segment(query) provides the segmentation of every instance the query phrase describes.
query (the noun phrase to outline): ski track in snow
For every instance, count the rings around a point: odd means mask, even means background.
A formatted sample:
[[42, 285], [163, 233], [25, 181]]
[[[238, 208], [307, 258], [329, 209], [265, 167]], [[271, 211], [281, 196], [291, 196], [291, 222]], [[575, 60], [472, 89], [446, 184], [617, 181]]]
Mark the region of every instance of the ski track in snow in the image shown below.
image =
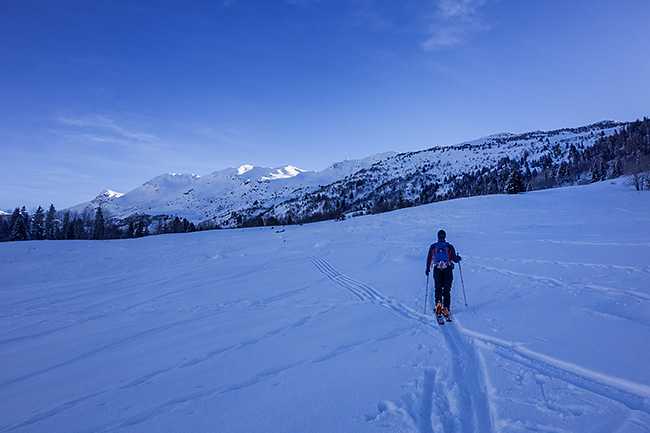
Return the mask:
[[536, 259], [514, 259], [499, 257], [488, 257], [468, 256], [468, 258], [484, 262], [493, 262], [498, 261], [506, 263], [524, 264], [531, 263], [545, 265], [552, 267], [560, 266], [571, 267], [582, 267], [594, 269], [611, 270], [619, 270], [637, 273], [650, 274], [650, 266], [640, 267], [624, 265], [589, 263], [582, 262], [556, 261]]
[[[478, 343], [479, 347], [489, 350], [497, 355], [548, 376], [622, 404], [632, 410], [637, 410], [650, 414], [650, 387], [645, 385], [614, 377], [609, 376], [529, 350], [518, 343], [506, 341], [460, 327], [460, 332]], [[474, 267], [488, 272], [492, 272], [511, 277], [524, 278], [534, 283], [553, 287], [564, 291], [575, 292], [585, 291], [599, 294], [623, 296], [639, 303], [644, 303], [650, 301], [650, 295], [632, 290], [623, 290], [611, 287], [588, 284], [568, 284], [560, 279], [509, 270], [475, 263]], [[587, 266], [597, 268], [619, 269], [634, 272], [646, 273], [647, 269], [621, 266], [596, 265], [577, 263], [567, 265]], [[637, 319], [636, 323], [646, 323]]]
[[468, 337], [478, 341], [480, 346], [504, 358], [534, 370], [542, 374], [565, 382], [617, 402], [633, 410], [637, 410], [650, 414], [650, 390], [649, 386], [610, 376], [590, 370], [580, 366], [563, 361], [530, 350], [515, 342], [509, 342], [460, 327], [460, 332]]
[[[398, 303], [365, 284], [357, 281], [339, 272], [325, 260], [319, 257], [309, 257], [318, 270], [338, 285], [353, 293], [359, 300], [372, 302], [390, 310], [395, 314], [440, 331], [451, 354], [451, 378], [446, 387], [439, 383], [436, 371], [432, 369], [426, 370], [422, 383], [420, 404], [409, 412], [421, 433], [431, 433], [437, 430], [433, 424], [433, 414], [437, 415], [443, 432], [472, 432], [491, 433], [494, 429], [489, 402], [484, 385], [483, 370], [475, 347], [463, 337], [453, 322], [440, 326], [428, 316], [416, 312], [404, 305]], [[436, 395], [435, 390], [444, 388], [447, 392]], [[452, 407], [460, 413], [452, 413]]]
[[[131, 418], [122, 421], [117, 424], [107, 426], [104, 431], [115, 431], [129, 428], [142, 424], [160, 416], [194, 403], [199, 400], [213, 396], [226, 394], [254, 386], [279, 376], [292, 369], [303, 366], [327, 361], [347, 353], [356, 348], [369, 343], [386, 341], [401, 336], [405, 330], [399, 329], [379, 337], [364, 339], [334, 348], [331, 352], [312, 359], [302, 360], [265, 370], [250, 378], [226, 387], [209, 388], [169, 400]], [[290, 326], [281, 329], [289, 329], [296, 326]], [[304, 321], [299, 326], [308, 322]]]
[[[312, 359], [302, 360], [260, 372], [252, 377], [225, 387], [213, 387], [204, 389], [169, 400], [133, 417], [105, 427], [104, 431], [115, 431], [136, 426], [201, 399], [245, 389], [278, 376], [294, 368], [306, 365], [325, 362], [347, 353], [365, 344], [384, 341], [399, 337], [406, 330], [401, 328], [378, 337], [360, 340], [336, 347], [329, 352]], [[269, 331], [258, 337], [246, 340], [234, 345], [216, 349], [199, 358], [193, 358], [182, 364], [151, 372], [138, 378], [132, 380], [121, 386], [92, 393], [61, 404], [44, 412], [35, 415], [19, 424], [11, 426], [5, 426], [4, 431], [13, 431], [30, 426], [67, 411], [98, 397], [108, 395], [149, 383], [159, 377], [177, 370], [193, 367], [220, 356], [240, 350], [266, 340], [272, 337], [305, 325], [320, 316], [327, 314], [332, 309], [328, 309], [313, 315], [306, 316], [297, 321]], [[42, 375], [52, 370], [101, 352], [108, 348], [116, 347], [126, 342], [120, 341], [31, 375], [18, 378], [0, 386], [10, 385], [23, 380]], [[178, 322], [144, 332], [128, 339], [130, 341], [168, 328], [175, 325], [182, 324], [210, 317], [205, 316], [187, 321]]]
[[645, 294], [637, 291], [629, 290], [622, 290], [611, 287], [601, 286], [590, 284], [580, 285], [568, 284], [561, 280], [545, 276], [541, 276], [488, 266], [474, 263], [474, 268], [496, 273], [510, 277], [522, 277], [536, 283], [561, 289], [565, 291], [588, 291], [594, 293], [600, 293], [622, 295], [636, 300], [645, 302], [650, 301], [650, 295]]
[[139, 340], [146, 337], [160, 333], [176, 326], [199, 322], [204, 319], [209, 318], [216, 313], [200, 316], [169, 323], [164, 325], [139, 332], [86, 352], [62, 362], [48, 367], [44, 369], [20, 376], [0, 383], [0, 388], [2, 388], [35, 378], [75, 363], [103, 353], [110, 350]]
[[381, 294], [370, 286], [356, 281], [339, 272], [323, 259], [318, 257], [311, 257], [310, 259], [320, 272], [324, 274], [330, 279], [354, 294], [362, 301], [369, 301], [380, 305], [388, 309], [395, 314], [403, 317], [409, 320], [414, 320], [425, 325], [429, 325], [430, 321], [426, 316], [419, 314], [411, 309]]
[[[491, 413], [489, 402], [484, 385], [484, 380], [476, 349], [471, 343], [467, 343], [459, 331], [456, 324], [452, 322], [444, 325], [442, 331], [448, 346], [451, 350], [453, 375], [457, 385], [464, 384], [457, 389], [460, 396], [460, 412], [466, 415], [459, 418], [463, 432], [483, 432], [488, 433], [494, 430], [492, 426]], [[451, 425], [444, 431], [455, 431]]]

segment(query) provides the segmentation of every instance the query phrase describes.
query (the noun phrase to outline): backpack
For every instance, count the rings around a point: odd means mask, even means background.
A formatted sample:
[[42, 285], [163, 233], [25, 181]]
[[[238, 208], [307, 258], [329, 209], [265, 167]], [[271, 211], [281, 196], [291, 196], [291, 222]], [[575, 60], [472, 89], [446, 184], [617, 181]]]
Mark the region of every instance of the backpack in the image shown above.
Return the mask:
[[446, 242], [438, 242], [433, 245], [434, 252], [433, 255], [433, 266], [443, 270], [452, 264], [450, 253], [450, 245]]

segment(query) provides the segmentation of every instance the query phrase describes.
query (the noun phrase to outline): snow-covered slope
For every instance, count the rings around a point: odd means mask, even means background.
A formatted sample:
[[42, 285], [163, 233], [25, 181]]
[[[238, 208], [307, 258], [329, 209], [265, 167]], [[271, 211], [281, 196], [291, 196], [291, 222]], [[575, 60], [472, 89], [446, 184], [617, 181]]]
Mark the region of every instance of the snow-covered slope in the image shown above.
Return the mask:
[[552, 131], [539, 131], [522, 134], [498, 134], [453, 146], [437, 147], [422, 151], [401, 153], [390, 152], [374, 155], [362, 160], [346, 161], [333, 164], [321, 172], [304, 171], [292, 166], [273, 168], [245, 166], [218, 171], [206, 176], [183, 174], [165, 174], [157, 177], [121, 197], [105, 199], [103, 194], [90, 203], [77, 206], [75, 210], [87, 209], [93, 211], [101, 204], [108, 213], [121, 219], [136, 214], [177, 216], [196, 222], [208, 221], [217, 226], [232, 227], [257, 217], [274, 218], [279, 221], [307, 221], [327, 218], [348, 214], [369, 212], [380, 200], [402, 200], [420, 205], [424, 193], [430, 196], [423, 202], [432, 202], [428, 189], [435, 185], [437, 195], [450, 194], [464, 175], [509, 169], [504, 161], [519, 161], [525, 168], [537, 164], [545, 157], [557, 164], [571, 159], [577, 150], [592, 146], [599, 137], [610, 135], [627, 125], [615, 122], [601, 122], [590, 126]]
[[[0, 430], [20, 432], [69, 431], [187, 432], [191, 431], [248, 432], [641, 432], [650, 431], [650, 264], [650, 193], [608, 182], [515, 195], [486, 196], [448, 201], [373, 216], [299, 226], [214, 231], [116, 241], [49, 241], [0, 243], [0, 273], [6, 282], [0, 293]], [[425, 289], [424, 265], [427, 248], [442, 227], [463, 258], [462, 275], [469, 305], [464, 305], [460, 269], [456, 268], [452, 300], [455, 322], [441, 327], [423, 313]]]
[[291, 166], [276, 168], [256, 167], [248, 165], [219, 171], [203, 176], [191, 174], [163, 174], [152, 179], [129, 193], [107, 200], [103, 199], [105, 192], [91, 202], [75, 206], [73, 210], [94, 210], [101, 204], [109, 214], [121, 218], [136, 214], [179, 216], [197, 222], [209, 220], [214, 221], [221, 225], [228, 225], [233, 213], [252, 208], [269, 207], [293, 197], [299, 196], [343, 178], [397, 153], [388, 152], [374, 155], [362, 160], [348, 160], [334, 164], [319, 172], [307, 171]]
[[309, 220], [313, 214], [335, 215], [339, 213], [354, 214], [376, 211], [377, 204], [393, 202], [387, 207], [391, 209], [404, 207], [395, 203], [403, 201], [407, 205], [426, 203], [442, 199], [485, 194], [484, 190], [494, 193], [504, 191], [494, 182], [497, 175], [510, 173], [510, 162], [515, 161], [522, 170], [540, 170], [549, 162], [557, 165], [575, 158], [578, 153], [591, 146], [601, 137], [612, 135], [627, 125], [616, 122], [601, 122], [589, 126], [551, 131], [539, 131], [522, 134], [502, 133], [453, 146], [439, 147], [421, 151], [401, 153], [381, 161], [313, 192], [291, 199], [265, 210], [266, 216], [272, 216], [281, 221], [291, 214], [293, 220]]

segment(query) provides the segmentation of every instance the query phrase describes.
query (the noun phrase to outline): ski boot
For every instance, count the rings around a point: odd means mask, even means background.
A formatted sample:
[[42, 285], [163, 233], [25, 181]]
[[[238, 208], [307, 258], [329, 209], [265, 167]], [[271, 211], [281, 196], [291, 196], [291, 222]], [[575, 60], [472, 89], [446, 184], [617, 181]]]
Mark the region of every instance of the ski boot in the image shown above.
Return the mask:
[[436, 319], [438, 323], [438, 324], [442, 325], [445, 324], [445, 320], [442, 315], [442, 307], [441, 303], [437, 303], [435, 311], [436, 315]]

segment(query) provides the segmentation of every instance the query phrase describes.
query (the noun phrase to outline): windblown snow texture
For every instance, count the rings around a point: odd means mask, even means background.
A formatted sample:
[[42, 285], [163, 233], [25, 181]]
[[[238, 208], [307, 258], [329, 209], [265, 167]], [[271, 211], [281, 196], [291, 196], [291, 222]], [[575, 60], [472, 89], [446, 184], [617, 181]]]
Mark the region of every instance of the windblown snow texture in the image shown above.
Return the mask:
[[[0, 296], [0, 430], [10, 432], [183, 431], [308, 432], [645, 432], [650, 430], [650, 303], [650, 194], [625, 186], [622, 181], [523, 194], [475, 197], [342, 221], [298, 226], [215, 231], [106, 242], [77, 241], [1, 243], [0, 270], [4, 283]], [[428, 247], [441, 227], [463, 257], [463, 274], [469, 307], [464, 306], [457, 268], [452, 293], [453, 322], [439, 327], [434, 316], [422, 314], [426, 279], [422, 271]]]

